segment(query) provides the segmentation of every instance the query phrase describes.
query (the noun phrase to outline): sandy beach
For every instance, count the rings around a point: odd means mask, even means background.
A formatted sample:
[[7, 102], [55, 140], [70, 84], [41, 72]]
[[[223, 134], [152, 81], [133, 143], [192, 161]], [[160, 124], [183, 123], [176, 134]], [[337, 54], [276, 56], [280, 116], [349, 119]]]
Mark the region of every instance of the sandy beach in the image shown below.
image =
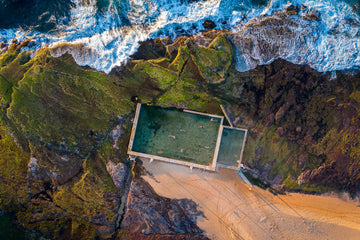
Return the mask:
[[331, 195], [321, 196], [293, 193], [289, 193], [285, 195], [274, 195], [268, 191], [255, 187], [250, 190], [248, 186], [234, 170], [222, 169], [215, 173], [197, 169], [190, 170], [188, 167], [155, 161], [151, 163], [144, 159], [143, 163], [149, 174], [144, 177], [159, 195], [171, 198], [188, 198], [194, 200], [199, 206], [205, 217], [198, 218], [198, 225], [210, 239], [224, 240], [237, 239], [255, 240], [264, 239], [360, 239], [360, 203], [345, 198]]

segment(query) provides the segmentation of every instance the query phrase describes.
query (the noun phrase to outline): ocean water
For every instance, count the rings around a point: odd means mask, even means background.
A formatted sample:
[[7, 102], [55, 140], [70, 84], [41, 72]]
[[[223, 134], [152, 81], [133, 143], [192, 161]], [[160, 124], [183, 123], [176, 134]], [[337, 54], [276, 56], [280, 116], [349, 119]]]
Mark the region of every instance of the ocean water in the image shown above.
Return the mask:
[[201, 25], [206, 20], [214, 21], [217, 29], [228, 29], [236, 35], [252, 37], [261, 33], [263, 29], [258, 29], [254, 32], [246, 32], [246, 27], [260, 17], [271, 16], [292, 4], [299, 5], [305, 5], [309, 11], [315, 10], [320, 13], [320, 21], [296, 21], [297, 27], [289, 26], [298, 37], [283, 35], [280, 40], [276, 38], [270, 39], [267, 43], [282, 50], [269, 56], [263, 56], [261, 46], [255, 52], [245, 53], [238, 48], [237, 69], [241, 71], [245, 71], [255, 67], [259, 64], [266, 64], [278, 58], [282, 58], [291, 62], [299, 64], [307, 64], [321, 72], [358, 68], [360, 64], [360, 6], [358, 0], [295, 0], [291, 1], [277, 0], [126, 0], [56, 0], [52, 1], [30, 0], [0, 0], [0, 42], [5, 40], [9, 42], [15, 38], [21, 41], [28, 37], [34, 39], [29, 48], [36, 49], [42, 46], [54, 46], [65, 42], [82, 44], [88, 48], [87, 58], [74, 58], [81, 65], [88, 65], [94, 68], [109, 73], [113, 67], [126, 63], [130, 55], [136, 52], [140, 42], [150, 38], [165, 37], [175, 38], [182, 35], [190, 35], [197, 34], [205, 28]]

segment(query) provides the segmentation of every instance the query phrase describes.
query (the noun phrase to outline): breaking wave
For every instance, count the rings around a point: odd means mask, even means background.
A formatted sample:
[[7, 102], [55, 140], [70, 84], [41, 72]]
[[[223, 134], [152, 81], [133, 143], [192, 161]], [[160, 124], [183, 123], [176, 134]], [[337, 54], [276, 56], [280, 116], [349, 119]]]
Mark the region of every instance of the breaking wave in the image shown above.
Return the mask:
[[[16, 28], [0, 29], [0, 41], [13, 39], [24, 40], [27, 36], [34, 39], [29, 48], [35, 49], [45, 45], [55, 46], [61, 43], [70, 43], [74, 46], [82, 45], [87, 51], [86, 57], [80, 55], [74, 47], [68, 47], [66, 51], [73, 55], [79, 65], [88, 65], [100, 71], [110, 72], [112, 68], [126, 62], [132, 54], [136, 52], [140, 42], [150, 38], [165, 37], [175, 38], [182, 35], [194, 35], [205, 29], [202, 24], [205, 20], [212, 20], [216, 25], [216, 29], [227, 29], [231, 31], [237, 48], [237, 70], [244, 71], [256, 67], [256, 65], [269, 63], [277, 58], [281, 58], [297, 64], [307, 64], [321, 72], [356, 68], [360, 66], [360, 19], [355, 4], [338, 0], [297, 0], [289, 2], [282, 0], [234, 0], [135, 0], [72, 0], [70, 13], [62, 18], [49, 17], [57, 23], [55, 28], [50, 31], [41, 32], [35, 28]], [[291, 16], [283, 20], [277, 12], [282, 11], [291, 4], [307, 6], [306, 11], [318, 11], [320, 18], [315, 21], [310, 21], [298, 16]], [[292, 34], [283, 34], [279, 37], [271, 33], [275, 26], [257, 24], [270, 16], [279, 20], [277, 27], [287, 27]], [[253, 46], [252, 50], [244, 48], [241, 42], [245, 38], [251, 39]], [[53, 52], [57, 57], [65, 52]], [[300, 14], [306, 14], [304, 9]]]

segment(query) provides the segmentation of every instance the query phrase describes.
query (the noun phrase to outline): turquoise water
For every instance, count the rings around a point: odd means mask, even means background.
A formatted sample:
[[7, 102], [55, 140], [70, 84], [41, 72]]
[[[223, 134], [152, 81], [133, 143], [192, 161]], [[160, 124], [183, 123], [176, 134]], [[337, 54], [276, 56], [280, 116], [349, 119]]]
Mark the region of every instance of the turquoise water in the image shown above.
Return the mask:
[[223, 130], [222, 136], [219, 153], [217, 162], [224, 165], [238, 167], [238, 162], [237, 162], [240, 158], [241, 151], [243, 143], [243, 140], [245, 136], [245, 131], [242, 130], [225, 128]]
[[216, 145], [219, 127], [221, 123], [221, 119], [192, 113], [184, 112], [180, 110], [172, 109], [167, 109], [151, 106], [142, 105], [139, 117], [135, 136], [132, 151], [159, 156], [163, 157], [205, 165], [211, 165]]

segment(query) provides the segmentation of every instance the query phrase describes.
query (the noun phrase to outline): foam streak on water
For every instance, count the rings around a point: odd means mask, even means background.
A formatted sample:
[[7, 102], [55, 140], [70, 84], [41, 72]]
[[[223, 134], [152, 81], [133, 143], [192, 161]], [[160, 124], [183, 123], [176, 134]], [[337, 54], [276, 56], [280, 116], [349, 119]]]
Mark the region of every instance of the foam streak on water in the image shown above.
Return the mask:
[[[257, 41], [262, 38], [256, 37], [261, 32], [266, 36], [266, 29], [257, 29], [257, 32], [250, 32], [245, 29], [253, 21], [257, 21], [260, 15], [270, 16], [289, 5], [288, 1], [280, 0], [271, 0], [265, 5], [256, 5], [254, 0], [205, 0], [201, 1], [171, 0], [103, 0], [106, 4], [99, 9], [99, 4], [94, 0], [73, 0], [75, 6], [71, 11], [70, 18], [66, 25], [59, 25], [56, 30], [50, 33], [24, 32], [19, 29], [0, 29], [0, 41], [16, 38], [21, 41], [27, 36], [33, 37], [36, 43], [32, 47], [37, 48], [46, 44], [53, 46], [65, 42], [84, 45], [88, 51], [86, 57], [80, 57], [69, 50], [80, 65], [88, 65], [101, 71], [110, 72], [112, 68], [126, 62], [130, 55], [136, 52], [140, 42], [149, 38], [164, 37], [176, 37], [185, 34], [195, 34], [204, 29], [202, 25], [203, 21], [207, 19], [214, 21], [219, 29], [229, 29], [240, 38], [245, 36]], [[238, 56], [237, 69], [243, 72], [260, 64], [266, 64], [277, 58], [282, 58], [297, 64], [307, 64], [322, 72], [355, 68], [360, 66], [360, 18], [352, 10], [350, 6], [340, 0], [293, 0], [291, 4], [305, 5], [310, 10], [318, 10], [321, 16], [320, 21], [311, 22], [302, 20], [296, 21], [296, 26], [288, 27], [297, 35], [292, 37], [285, 35], [280, 38], [270, 36], [262, 39], [272, 46], [276, 46], [280, 50], [264, 57], [261, 46], [257, 46], [252, 52], [244, 52], [242, 48], [237, 49]]]

